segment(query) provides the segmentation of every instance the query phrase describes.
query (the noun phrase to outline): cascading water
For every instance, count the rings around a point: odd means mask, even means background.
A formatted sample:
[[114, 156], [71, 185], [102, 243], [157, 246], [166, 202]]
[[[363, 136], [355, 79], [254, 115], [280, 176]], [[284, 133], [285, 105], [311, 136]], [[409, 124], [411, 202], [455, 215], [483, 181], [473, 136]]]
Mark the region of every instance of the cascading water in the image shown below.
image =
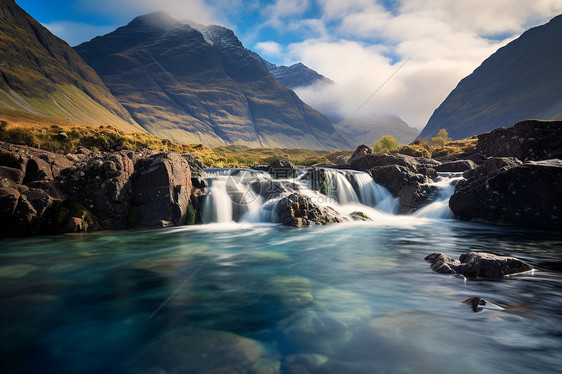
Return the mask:
[[453, 214], [450, 209], [448, 204], [450, 198], [454, 191], [455, 186], [455, 182], [463, 178], [461, 173], [439, 173], [439, 180], [429, 185], [437, 187], [437, 191], [434, 197], [435, 201], [414, 213], [414, 216], [419, 217], [445, 219], [449, 219], [453, 218]]
[[[320, 189], [323, 193], [311, 189], [311, 181], [306, 179], [306, 175], [300, 175], [297, 179], [285, 181], [281, 186], [285, 186], [275, 193], [263, 191], [261, 196], [259, 189], [267, 190], [276, 184], [265, 183], [257, 188], [256, 183], [263, 181], [272, 181], [268, 173], [247, 169], [206, 169], [206, 178], [209, 186], [203, 207], [203, 223], [225, 223], [245, 221], [255, 223], [273, 223], [278, 222], [276, 210], [278, 202], [295, 190], [311, 198], [317, 205], [328, 206], [345, 216], [358, 211], [369, 211], [369, 216], [387, 213], [392, 215], [397, 211], [398, 201], [386, 188], [375, 183], [367, 173], [349, 170], [322, 169], [323, 185]], [[258, 190], [253, 190], [252, 185]]]
[[240, 220], [243, 217], [254, 214], [259, 210], [263, 200], [251, 190], [250, 185], [251, 182], [270, 178], [268, 174], [263, 172], [247, 169], [205, 169], [205, 175], [208, 185], [208, 189], [203, 208], [203, 223], [228, 223]]

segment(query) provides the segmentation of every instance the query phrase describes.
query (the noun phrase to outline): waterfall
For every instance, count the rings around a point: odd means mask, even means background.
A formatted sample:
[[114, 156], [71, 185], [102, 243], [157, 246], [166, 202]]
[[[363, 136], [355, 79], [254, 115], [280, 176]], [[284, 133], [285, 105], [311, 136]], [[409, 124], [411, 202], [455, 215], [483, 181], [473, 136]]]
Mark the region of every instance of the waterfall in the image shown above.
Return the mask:
[[326, 194], [336, 200], [340, 204], [359, 203], [360, 201], [355, 191], [350, 183], [346, 177], [346, 172], [340, 170], [328, 169], [324, 169], [325, 174], [327, 181], [327, 189]]
[[[280, 190], [273, 193], [268, 190], [271, 179], [268, 173], [247, 169], [206, 169], [207, 191], [203, 205], [203, 223], [228, 223], [233, 222], [274, 223], [278, 222], [277, 205], [282, 198], [295, 191], [305, 195], [321, 206], [329, 206], [344, 216], [350, 216], [353, 212], [362, 211], [375, 220], [387, 220], [396, 214], [399, 202], [386, 188], [374, 182], [368, 173], [351, 170], [338, 170], [325, 168], [319, 174], [321, 179], [315, 188], [323, 193], [312, 189], [312, 177], [305, 174], [294, 180], [282, 181]], [[431, 184], [437, 188], [433, 202], [415, 213], [413, 217], [440, 218], [453, 218], [448, 206], [448, 201], [454, 190], [453, 181], [463, 178], [461, 173], [441, 174], [438, 181]]]
[[462, 173], [439, 173], [439, 178], [436, 182], [429, 184], [438, 188], [434, 196], [435, 201], [414, 213], [414, 216], [419, 217], [447, 219], [453, 219], [453, 214], [449, 207], [449, 200], [454, 191], [456, 181], [462, 179]]
[[399, 203], [399, 199], [394, 197], [386, 188], [376, 183], [368, 173], [349, 170], [349, 175], [355, 188], [356, 188], [360, 203], [377, 209], [384, 212], [394, 214], [396, 213]]

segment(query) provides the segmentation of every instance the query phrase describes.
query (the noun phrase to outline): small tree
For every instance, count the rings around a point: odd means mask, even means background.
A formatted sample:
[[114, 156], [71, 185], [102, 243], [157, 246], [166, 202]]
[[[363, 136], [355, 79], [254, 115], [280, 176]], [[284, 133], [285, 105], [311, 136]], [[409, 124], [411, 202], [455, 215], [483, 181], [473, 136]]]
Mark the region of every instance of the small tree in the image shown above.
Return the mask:
[[373, 147], [373, 151], [376, 153], [380, 153], [389, 152], [391, 151], [399, 148], [399, 144], [397, 140], [392, 136], [388, 135], [384, 135], [379, 139], [374, 142]]
[[452, 138], [449, 138], [447, 130], [443, 128], [438, 131], [438, 132], [437, 136], [432, 138], [431, 137], [431, 142], [435, 145], [439, 146], [443, 146], [450, 142]]

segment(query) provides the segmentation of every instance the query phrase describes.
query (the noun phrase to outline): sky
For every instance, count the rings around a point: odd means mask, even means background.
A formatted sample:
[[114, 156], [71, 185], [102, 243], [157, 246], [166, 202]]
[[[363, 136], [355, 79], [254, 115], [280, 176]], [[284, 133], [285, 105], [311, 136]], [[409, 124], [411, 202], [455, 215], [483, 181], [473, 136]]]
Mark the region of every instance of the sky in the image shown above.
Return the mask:
[[19, 5], [47, 28], [73, 46], [126, 24], [136, 16], [158, 10], [164, 11], [179, 19], [187, 19], [202, 24], [219, 24], [234, 30], [246, 48], [252, 49], [271, 62], [288, 65], [299, 61], [332, 80], [337, 84], [296, 89], [297, 94], [308, 104], [322, 111], [337, 111], [342, 118], [369, 118], [388, 114], [397, 115], [413, 127], [422, 129], [433, 112], [462, 78], [469, 74], [498, 49], [516, 38], [528, 28], [543, 24], [562, 12], [562, 0], [283, 0], [15, 0]]

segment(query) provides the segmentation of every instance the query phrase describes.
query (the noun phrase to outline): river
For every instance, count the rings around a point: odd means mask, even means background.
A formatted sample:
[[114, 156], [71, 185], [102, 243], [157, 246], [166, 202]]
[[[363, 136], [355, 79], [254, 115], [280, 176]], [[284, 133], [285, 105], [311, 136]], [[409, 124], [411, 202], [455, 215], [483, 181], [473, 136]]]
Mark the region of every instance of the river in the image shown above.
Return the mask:
[[[558, 373], [562, 362], [562, 279], [559, 266], [562, 261], [562, 233], [463, 222], [447, 218], [436, 204], [424, 214], [410, 216], [394, 215], [387, 212], [364, 207], [376, 220], [295, 229], [259, 221], [259, 207], [247, 210], [237, 222], [214, 223], [163, 229], [6, 239], [0, 240], [1, 372], [8, 373], [420, 373]], [[432, 272], [424, 257], [437, 250], [455, 257], [468, 250], [487, 251], [519, 257], [537, 268], [531, 273], [515, 275], [501, 281], [469, 280]], [[462, 301], [474, 296], [484, 297], [489, 303], [477, 313]], [[446, 201], [445, 183], [435, 204]], [[218, 222], [223, 213], [213, 215]]]

